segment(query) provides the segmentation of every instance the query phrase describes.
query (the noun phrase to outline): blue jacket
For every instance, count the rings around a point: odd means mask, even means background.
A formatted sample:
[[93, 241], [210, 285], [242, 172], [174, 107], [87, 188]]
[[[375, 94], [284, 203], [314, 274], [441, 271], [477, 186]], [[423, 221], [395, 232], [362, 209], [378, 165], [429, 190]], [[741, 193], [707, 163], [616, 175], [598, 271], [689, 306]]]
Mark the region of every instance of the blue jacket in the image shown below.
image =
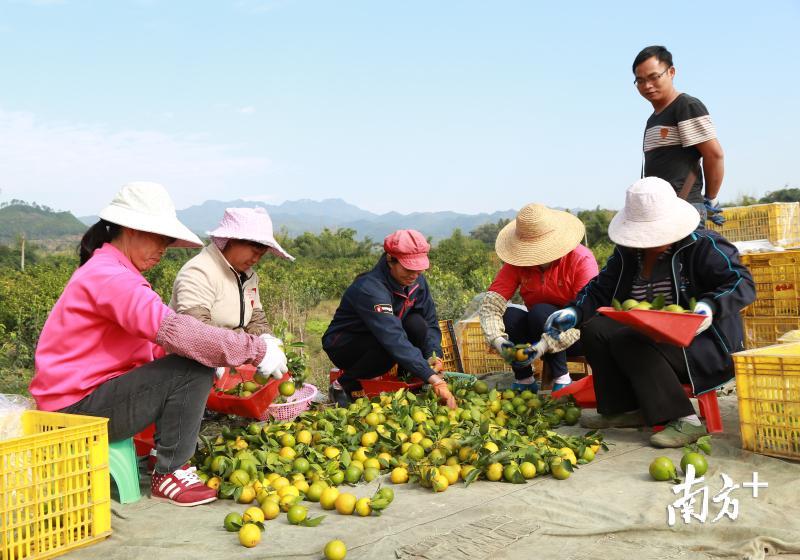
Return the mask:
[[[689, 375], [695, 394], [700, 394], [716, 388], [733, 378], [734, 374], [733, 362], [730, 354], [744, 349], [741, 310], [755, 300], [755, 286], [749, 270], [740, 263], [738, 252], [734, 246], [718, 233], [707, 230], [698, 230], [676, 243], [672, 258], [673, 301], [688, 309], [691, 298], [708, 303], [714, 313], [711, 327], [695, 337], [689, 347], [683, 349]], [[579, 311], [579, 323], [595, 316], [598, 307], [611, 305], [612, 298], [622, 301], [628, 298], [637, 270], [636, 250], [617, 246], [602, 271], [579, 292], [574, 305]], [[678, 284], [682, 272], [685, 282], [682, 286]]]
[[[401, 286], [392, 278], [384, 254], [372, 270], [359, 276], [346, 290], [330, 324], [322, 339], [323, 349], [327, 352], [331, 349], [353, 344], [354, 335], [372, 334], [395, 361], [405, 370], [426, 381], [434, 373], [426, 360], [435, 353], [442, 358], [441, 335], [435, 307], [426, 278], [420, 274], [414, 285], [407, 287]], [[403, 318], [411, 311], [419, 312], [427, 322], [429, 329], [422, 351], [411, 344], [402, 325]]]

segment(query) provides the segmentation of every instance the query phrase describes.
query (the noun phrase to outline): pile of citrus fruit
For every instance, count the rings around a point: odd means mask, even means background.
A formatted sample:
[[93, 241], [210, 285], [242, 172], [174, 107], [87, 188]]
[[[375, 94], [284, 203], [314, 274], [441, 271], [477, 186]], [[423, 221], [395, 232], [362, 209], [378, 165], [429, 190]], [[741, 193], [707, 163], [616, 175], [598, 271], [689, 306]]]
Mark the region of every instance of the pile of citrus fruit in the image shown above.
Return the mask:
[[[708, 471], [708, 463], [705, 455], [711, 455], [711, 436], [703, 436], [694, 443], [684, 447], [680, 465], [682, 472], [687, 475], [688, 465], [692, 465], [696, 476], [702, 476]], [[661, 481], [665, 481], [680, 482], [675, 465], [669, 457], [661, 456], [653, 460], [649, 467], [649, 473], [654, 480]]]
[[302, 501], [318, 502], [323, 510], [335, 510], [340, 514], [377, 515], [390, 504], [395, 494], [385, 485], [374, 496], [358, 498], [355, 494], [339, 492], [338, 485], [372, 481], [385, 473], [394, 485], [414, 482], [441, 493], [462, 479], [466, 486], [478, 479], [524, 484], [528, 479], [549, 474], [560, 481], [569, 477], [576, 466], [591, 461], [603, 444], [601, 434], [591, 432], [584, 436], [568, 436], [552, 431], [559, 424], [576, 424], [581, 410], [568, 400], [553, 400], [528, 392], [490, 390], [483, 381], [456, 380], [450, 385], [459, 405], [454, 411], [440, 404], [431, 392], [416, 394], [403, 390], [371, 399], [360, 398], [347, 408], [326, 408], [307, 411], [291, 422], [254, 424], [234, 429], [225, 426], [217, 439], [206, 438], [193, 460], [204, 483], [218, 490], [220, 498], [227, 498], [249, 507], [243, 515], [231, 514], [225, 523], [228, 530], [239, 530], [242, 544], [253, 542], [254, 531], [246, 525], [267, 522], [285, 512], [290, 523], [309, 526], [320, 522], [322, 517], [311, 519]]

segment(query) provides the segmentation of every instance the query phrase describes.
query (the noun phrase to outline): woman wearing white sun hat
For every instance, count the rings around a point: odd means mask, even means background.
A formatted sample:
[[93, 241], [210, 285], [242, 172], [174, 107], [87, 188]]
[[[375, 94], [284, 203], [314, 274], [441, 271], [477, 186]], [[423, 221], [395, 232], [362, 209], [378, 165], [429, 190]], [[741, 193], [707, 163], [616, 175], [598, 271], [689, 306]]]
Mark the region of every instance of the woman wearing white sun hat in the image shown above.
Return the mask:
[[178, 221], [173, 203], [163, 186], [155, 183], [137, 182], [125, 184], [80, 241], [80, 266], [70, 279], [42, 329], [35, 355], [35, 373], [29, 388], [40, 410], [108, 417], [109, 440], [125, 440], [155, 422], [155, 440], [158, 457], [152, 479], [152, 496], [184, 507], [214, 501], [217, 492], [205, 486], [187, 462], [194, 453], [205, 403], [212, 383], [214, 367], [251, 363], [268, 374], [280, 366], [277, 354], [269, 352], [264, 341], [256, 336], [208, 326], [189, 316], [177, 314], [164, 304], [141, 273], [156, 265], [168, 247], [201, 247], [200, 239]]
[[[681, 447], [696, 440], [706, 433], [681, 385], [690, 382], [696, 395], [716, 389], [734, 377], [730, 353], [743, 349], [743, 332], [740, 311], [755, 299], [754, 283], [748, 270], [740, 263], [737, 249], [715, 231], [697, 230], [697, 212], [691, 204], [677, 197], [670, 184], [660, 178], [648, 177], [635, 182], [627, 191], [625, 206], [609, 224], [609, 236], [617, 245], [605, 268], [579, 294], [571, 306], [556, 312], [548, 319], [547, 328], [555, 333], [578, 325], [585, 354], [592, 368], [599, 416], [581, 418], [581, 424], [588, 428], [629, 427], [666, 424], [666, 428], [649, 439], [655, 447]], [[658, 343], [631, 328], [596, 314], [597, 308], [630, 298], [651, 300], [661, 294], [667, 304], [675, 304], [707, 316], [688, 348]]]
[[[566, 355], [581, 355], [577, 330], [560, 337], [564, 342], [558, 349], [544, 348], [539, 344], [545, 322], [548, 316], [574, 299], [579, 290], [598, 274], [598, 265], [591, 251], [580, 243], [584, 236], [584, 225], [577, 217], [567, 212], [551, 209], [540, 204], [528, 204], [520, 210], [515, 220], [506, 225], [500, 232], [495, 243], [495, 251], [504, 264], [489, 287], [479, 309], [480, 322], [486, 339], [511, 365], [515, 375], [514, 389], [539, 391], [530, 365], [539, 353], [551, 370], [554, 381], [553, 390], [561, 389], [571, 382], [567, 367]], [[517, 360], [510, 351], [516, 344], [528, 344], [527, 359]], [[526, 311], [506, 304], [518, 290], [528, 310]]]
[[[254, 268], [267, 251], [283, 259], [295, 260], [280, 245], [274, 237], [272, 221], [264, 208], [228, 208], [216, 229], [208, 233], [212, 242], [183, 266], [177, 275], [173, 287], [170, 307], [178, 312], [190, 315], [207, 324], [262, 336], [270, 348], [282, 353], [281, 342], [273, 336], [262, 307], [259, 289], [259, 278]], [[274, 376], [279, 377], [283, 374], [276, 371]]]

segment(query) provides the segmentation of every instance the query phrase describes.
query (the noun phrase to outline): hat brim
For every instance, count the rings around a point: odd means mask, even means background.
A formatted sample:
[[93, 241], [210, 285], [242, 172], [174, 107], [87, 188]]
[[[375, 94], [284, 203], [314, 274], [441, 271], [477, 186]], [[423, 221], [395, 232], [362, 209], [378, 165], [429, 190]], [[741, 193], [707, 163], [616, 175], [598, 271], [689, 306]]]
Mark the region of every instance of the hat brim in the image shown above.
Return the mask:
[[665, 214], [668, 218], [649, 221], [642, 221], [632, 220], [624, 208], [613, 217], [609, 224], [608, 235], [613, 243], [626, 247], [643, 249], [669, 245], [686, 237], [696, 229], [700, 222], [700, 215], [694, 206], [685, 200], [676, 197], [670, 209]]
[[243, 237], [239, 234], [232, 234], [226, 231], [225, 228], [218, 228], [214, 230], [205, 233], [210, 237], [223, 238], [230, 239], [234, 239], [259, 243], [268, 247], [268, 251], [278, 257], [293, 261], [296, 259], [282, 248], [280, 244], [274, 238], [259, 238]]
[[176, 248], [195, 248], [204, 247], [200, 238], [175, 218], [171, 220], [166, 220], [162, 217], [157, 217], [134, 211], [112, 204], [100, 211], [99, 218], [118, 225], [138, 230], [167, 236], [176, 240], [168, 246]]
[[558, 216], [558, 227], [552, 231], [534, 239], [527, 240], [519, 239], [516, 235], [516, 223], [514, 219], [502, 229], [498, 235], [495, 244], [495, 250], [498, 256], [503, 262], [516, 266], [536, 266], [554, 261], [566, 255], [576, 248], [584, 238], [585, 228], [582, 222], [575, 216], [567, 212], [547, 209]]
[[408, 270], [415, 271], [426, 271], [430, 266], [429, 258], [427, 254], [421, 254], [419, 255], [406, 255], [402, 256], [392, 255], [402, 266]]

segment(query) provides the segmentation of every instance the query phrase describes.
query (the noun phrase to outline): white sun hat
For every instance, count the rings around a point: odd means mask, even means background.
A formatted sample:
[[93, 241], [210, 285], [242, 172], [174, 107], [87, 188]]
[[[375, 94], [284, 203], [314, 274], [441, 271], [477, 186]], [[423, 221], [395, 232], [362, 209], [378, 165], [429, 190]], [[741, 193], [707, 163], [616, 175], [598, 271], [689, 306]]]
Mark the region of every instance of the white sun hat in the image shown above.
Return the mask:
[[495, 251], [503, 262], [517, 266], [536, 266], [557, 260], [575, 249], [584, 237], [585, 230], [582, 222], [575, 216], [567, 212], [552, 209], [540, 204], [527, 204], [518, 213], [516, 219], [505, 225], [496, 238]]
[[159, 234], [176, 239], [169, 247], [203, 247], [200, 238], [192, 232], [178, 220], [173, 202], [166, 190], [162, 185], [152, 182], [137, 181], [123, 185], [110, 204], [100, 212], [99, 218], [118, 225], [142, 231]]
[[664, 246], [680, 240], [692, 233], [698, 227], [700, 220], [699, 213], [692, 204], [678, 197], [669, 182], [656, 177], [647, 177], [637, 181], [627, 189], [625, 207], [613, 217], [609, 225], [608, 232], [609, 238], [618, 245], [633, 248], [650, 248]]
[[227, 208], [217, 228], [206, 234], [217, 239], [233, 239], [253, 241], [269, 247], [269, 252], [286, 259], [295, 260], [290, 254], [283, 249], [274, 237], [272, 220], [266, 210], [261, 207], [254, 208]]

